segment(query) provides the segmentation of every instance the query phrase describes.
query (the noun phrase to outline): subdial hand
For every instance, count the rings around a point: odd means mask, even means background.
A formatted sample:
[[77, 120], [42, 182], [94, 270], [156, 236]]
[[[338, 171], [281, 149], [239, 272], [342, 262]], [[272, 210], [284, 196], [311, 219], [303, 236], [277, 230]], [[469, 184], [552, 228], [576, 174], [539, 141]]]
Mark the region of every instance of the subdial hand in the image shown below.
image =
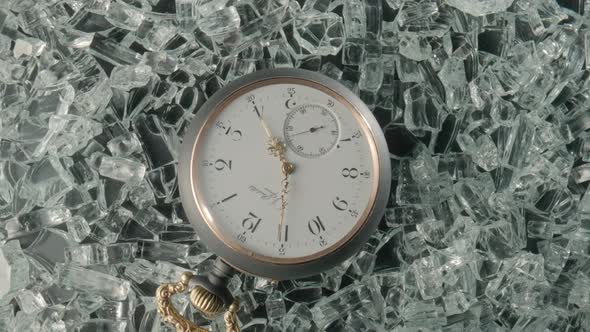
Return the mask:
[[326, 127], [322, 125], [322, 126], [313, 127], [308, 130], [291, 135], [290, 136], [292, 137], [297, 136], [303, 134], [309, 133], [313, 133], [322, 129]]

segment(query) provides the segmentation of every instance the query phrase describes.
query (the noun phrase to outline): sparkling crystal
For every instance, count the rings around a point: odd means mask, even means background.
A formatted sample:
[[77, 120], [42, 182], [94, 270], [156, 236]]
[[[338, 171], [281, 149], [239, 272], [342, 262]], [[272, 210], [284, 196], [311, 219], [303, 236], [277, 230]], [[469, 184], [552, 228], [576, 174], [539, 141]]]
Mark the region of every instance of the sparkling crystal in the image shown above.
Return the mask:
[[70, 156], [87, 145], [92, 138], [100, 134], [102, 129], [98, 123], [75, 115], [52, 115], [49, 120], [49, 130], [45, 136], [41, 144], [37, 149], [35, 154], [40, 156], [48, 152], [50, 155], [63, 157], [64, 156]]
[[96, 293], [94, 294], [116, 300], [123, 300], [127, 298], [130, 290], [130, 286], [129, 282], [109, 275], [80, 267], [72, 265], [57, 264], [57, 281], [62, 285], [73, 289]]
[[200, 1], [194, 0], [175, 0], [176, 17], [179, 22], [180, 26], [184, 29], [189, 30], [196, 26], [197, 12], [197, 6]]
[[342, 20], [339, 16], [332, 13], [327, 13], [323, 14], [317, 14], [302, 18], [296, 25], [296, 30], [295, 39], [300, 43], [303, 48], [307, 50], [312, 54], [322, 55], [335, 54], [339, 52], [344, 41], [344, 30]]
[[65, 262], [83, 266], [100, 264], [101, 265], [113, 264], [133, 261], [133, 260], [137, 247], [135, 243], [119, 243], [105, 246], [100, 244], [79, 245], [81, 246], [67, 248], [64, 254], [65, 256]]
[[152, 70], [150, 66], [144, 65], [137, 65], [133, 66], [121, 66], [117, 67], [112, 71], [111, 76], [111, 86], [124, 90], [128, 90], [146, 85], [152, 76]]
[[26, 56], [31, 56], [35, 57], [40, 55], [44, 51], [46, 47], [46, 43], [36, 38], [28, 37], [26, 38], [21, 38], [16, 41], [13, 51], [14, 57], [18, 59], [19, 57], [23, 56], [28, 57]]
[[0, 306], [0, 329], [4, 330], [9, 331], [11, 330], [13, 326], [14, 316], [14, 308], [12, 304], [10, 304], [6, 305]]
[[267, 317], [271, 320], [276, 319], [281, 319], [285, 316], [286, 312], [285, 304], [283, 298], [283, 293], [275, 291], [268, 296], [265, 303], [267, 313]]
[[112, 155], [118, 157], [127, 157], [137, 152], [141, 152], [141, 144], [137, 136], [133, 133], [128, 133], [116, 137], [111, 140], [107, 144], [107, 146]]
[[241, 23], [240, 16], [235, 6], [229, 6], [207, 14], [206, 16], [202, 16], [198, 21], [198, 26], [203, 32], [209, 36], [223, 35], [238, 29]]
[[3, 297], [9, 293], [25, 287], [29, 282], [29, 264], [23, 252], [20, 247], [19, 241], [15, 240], [3, 244], [0, 248], [0, 261], [3, 267], [0, 271], [0, 297]]
[[104, 176], [123, 182], [138, 183], [142, 180], [145, 174], [146, 168], [143, 164], [129, 159], [105, 156], [101, 160], [99, 169], [99, 173]]
[[127, 265], [125, 269], [125, 275], [134, 281], [140, 284], [145, 282], [147, 280], [153, 275], [156, 268], [154, 264], [146, 260], [142, 259], [137, 259], [132, 263]]
[[314, 321], [320, 329], [326, 326], [350, 312], [362, 308], [365, 310], [377, 310], [382, 304], [382, 299], [379, 299], [380, 295], [376, 294], [375, 285], [370, 282], [350, 285], [342, 289], [330, 296], [323, 298], [315, 304], [311, 311], [314, 317]]
[[27, 198], [37, 203], [41, 206], [51, 206], [65, 195], [73, 186], [73, 180], [70, 173], [67, 170], [64, 164], [69, 163], [69, 159], [58, 159], [53, 157], [49, 157], [42, 160], [31, 167], [27, 173], [26, 178], [22, 186], [20, 194], [23, 198]]
[[102, 307], [105, 302], [104, 298], [100, 296], [83, 292], [78, 294], [78, 295], [75, 301], [75, 306], [77, 310], [85, 314], [90, 314], [94, 312], [101, 307]]
[[74, 216], [66, 222], [67, 224], [68, 232], [72, 238], [77, 242], [81, 242], [91, 233], [90, 227], [87, 221], [83, 217], [79, 216]]
[[151, 207], [138, 211], [134, 218], [136, 221], [154, 233], [158, 233], [165, 229], [165, 228], [168, 223], [168, 219], [154, 208]]
[[73, 48], [88, 48], [91, 44], [94, 38], [94, 33], [92, 32], [88, 33], [68, 27], [63, 27], [59, 29], [58, 28], [57, 33], [58, 37], [61, 43], [65, 46]]
[[153, 71], [159, 74], [169, 75], [178, 69], [178, 59], [172, 56], [165, 52], [146, 52], [143, 56], [143, 62], [147, 65], [151, 67]]
[[425, 301], [412, 301], [405, 306], [401, 314], [405, 322], [406, 327], [415, 329], [422, 328], [428, 328], [430, 329], [446, 325], [447, 321], [446, 317], [444, 316], [443, 309], [435, 304], [433, 300], [427, 300]]
[[187, 245], [164, 242], [140, 241], [138, 248], [138, 253], [137, 257], [140, 257], [145, 259], [162, 260], [174, 260], [186, 257], [189, 255], [189, 246]]
[[53, 269], [56, 263], [61, 263], [64, 261], [64, 257], [63, 253], [66, 248], [75, 244], [66, 232], [60, 230], [58, 229], [46, 228], [39, 232], [33, 242], [27, 247], [26, 252], [45, 266]]
[[112, 2], [108, 8], [107, 14], [105, 17], [109, 22], [115, 26], [120, 28], [134, 31], [138, 29], [144, 19], [144, 15], [142, 11], [137, 8], [127, 4], [124, 2]]
[[412, 266], [415, 280], [416, 279], [417, 286], [421, 294], [423, 299], [430, 299], [438, 297], [443, 294], [442, 283], [442, 272], [440, 268], [440, 262], [436, 256], [430, 256], [415, 261]]
[[313, 315], [309, 308], [305, 305], [300, 303], [295, 303], [283, 317], [283, 325], [285, 328], [284, 332], [289, 332], [302, 331], [311, 329], [312, 323], [312, 319]]
[[588, 164], [584, 164], [576, 167], [572, 169], [572, 175], [576, 183], [583, 183], [589, 181], [590, 181], [590, 163]]
[[61, 207], [56, 207], [52, 208], [44, 208], [40, 209], [21, 215], [18, 220], [24, 229], [31, 231], [40, 229], [46, 227], [51, 227], [59, 225], [68, 221], [71, 219], [71, 213], [68, 209]]
[[32, 290], [21, 290], [16, 297], [17, 302], [22, 311], [28, 314], [36, 313], [43, 310], [48, 307], [47, 303], [40, 292]]
[[102, 331], [123, 332], [127, 331], [128, 321], [122, 320], [96, 319], [90, 319], [84, 322], [77, 322], [74, 327], [74, 332], [85, 332]]
[[515, 1], [513, 0], [495, 0], [491, 1], [483, 0], [468, 1], [462, 0], [449, 0], [448, 4], [474, 16], [480, 16], [492, 14], [504, 11]]

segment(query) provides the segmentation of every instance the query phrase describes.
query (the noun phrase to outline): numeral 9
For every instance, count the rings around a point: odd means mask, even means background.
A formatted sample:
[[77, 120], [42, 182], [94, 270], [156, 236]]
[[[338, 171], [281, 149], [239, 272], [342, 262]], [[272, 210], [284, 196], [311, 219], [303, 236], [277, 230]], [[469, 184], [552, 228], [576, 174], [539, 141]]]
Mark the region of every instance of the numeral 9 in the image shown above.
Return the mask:
[[348, 207], [348, 202], [339, 198], [340, 197], [336, 197], [332, 202], [333, 205], [337, 210], [342, 211], [346, 210]]

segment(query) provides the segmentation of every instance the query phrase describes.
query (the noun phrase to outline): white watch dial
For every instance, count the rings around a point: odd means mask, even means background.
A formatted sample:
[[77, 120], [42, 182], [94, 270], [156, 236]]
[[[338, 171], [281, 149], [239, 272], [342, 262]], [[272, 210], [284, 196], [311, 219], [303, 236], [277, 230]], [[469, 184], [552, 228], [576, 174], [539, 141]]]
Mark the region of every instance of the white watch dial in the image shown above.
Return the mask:
[[[213, 225], [214, 232], [231, 246], [263, 259], [292, 261], [329, 252], [340, 245], [362, 225], [365, 212], [371, 209], [378, 179], [376, 172], [374, 142], [362, 117], [345, 102], [315, 87], [296, 83], [271, 83], [235, 93], [221, 111], [217, 112], [199, 135], [196, 152], [195, 176], [200, 208]], [[280, 159], [268, 152], [269, 135], [285, 143], [285, 159], [296, 168], [289, 176], [283, 222], [281, 227], [281, 192], [284, 185]]]

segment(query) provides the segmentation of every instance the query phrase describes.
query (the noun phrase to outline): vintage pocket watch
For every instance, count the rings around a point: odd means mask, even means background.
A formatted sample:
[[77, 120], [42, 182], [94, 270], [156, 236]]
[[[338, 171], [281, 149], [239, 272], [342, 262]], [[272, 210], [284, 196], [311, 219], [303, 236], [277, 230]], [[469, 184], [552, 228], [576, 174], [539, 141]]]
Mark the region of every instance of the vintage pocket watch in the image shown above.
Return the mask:
[[356, 95], [343, 85], [318, 73], [297, 69], [273, 69], [252, 73], [233, 81], [214, 94], [199, 110], [186, 131], [179, 155], [179, 186], [184, 209], [201, 240], [218, 258], [212, 272], [205, 276], [184, 275], [179, 283], [162, 285], [157, 294], [160, 313], [179, 330], [200, 330], [196, 325], [180, 316], [170, 304], [169, 295], [191, 289], [191, 302], [207, 316], [213, 316], [229, 308], [225, 318], [229, 330], [236, 329], [235, 320], [236, 303], [225, 286], [227, 281], [236, 271], [276, 280], [300, 278], [316, 274], [335, 266], [356, 253], [374, 231], [382, 218], [389, 194], [391, 178], [389, 154], [383, 132], [368, 108]]

